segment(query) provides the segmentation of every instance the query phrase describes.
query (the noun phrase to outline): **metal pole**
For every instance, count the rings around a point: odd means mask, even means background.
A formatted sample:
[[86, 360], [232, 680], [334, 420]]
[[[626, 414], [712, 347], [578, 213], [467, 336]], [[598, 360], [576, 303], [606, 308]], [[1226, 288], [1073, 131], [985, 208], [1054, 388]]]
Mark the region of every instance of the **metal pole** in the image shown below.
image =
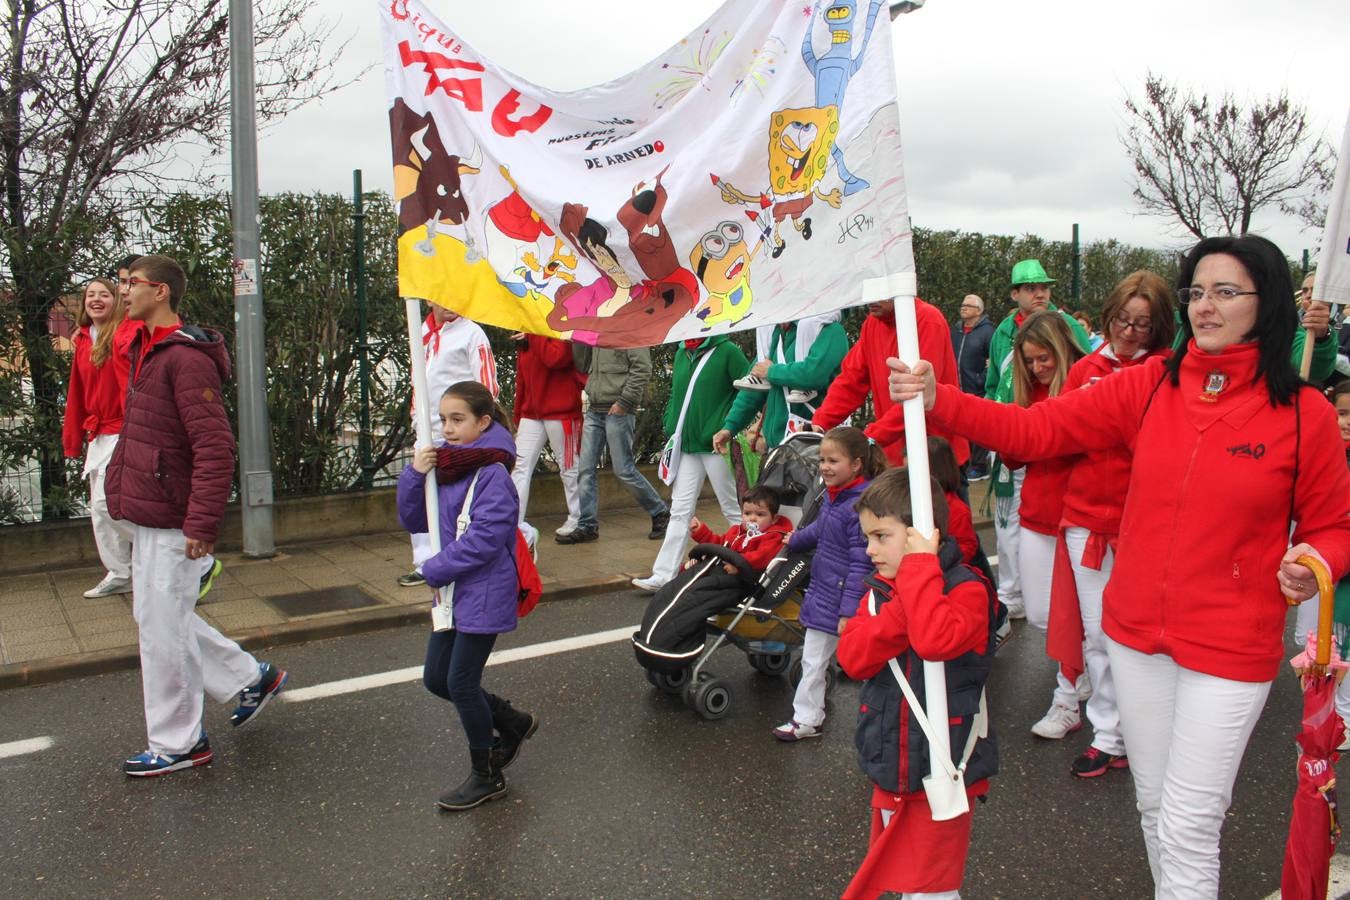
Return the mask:
[[364, 217], [362, 182], [362, 171], [358, 169], [353, 171], [353, 210], [354, 236], [353, 240], [355, 295], [358, 317], [358, 330], [357, 341], [360, 402], [358, 449], [361, 470], [360, 487], [369, 488], [373, 481], [372, 440], [370, 416], [366, 278], [364, 262]]
[[266, 402], [265, 329], [259, 272], [258, 193], [252, 0], [229, 0], [231, 115], [232, 210], [234, 261], [240, 483], [243, 551], [250, 558], [276, 555], [272, 513], [273, 487], [270, 454], [270, 429]]
[[1082, 310], [1081, 257], [1079, 235], [1079, 226], [1076, 222], [1072, 228], [1072, 293], [1075, 310]]

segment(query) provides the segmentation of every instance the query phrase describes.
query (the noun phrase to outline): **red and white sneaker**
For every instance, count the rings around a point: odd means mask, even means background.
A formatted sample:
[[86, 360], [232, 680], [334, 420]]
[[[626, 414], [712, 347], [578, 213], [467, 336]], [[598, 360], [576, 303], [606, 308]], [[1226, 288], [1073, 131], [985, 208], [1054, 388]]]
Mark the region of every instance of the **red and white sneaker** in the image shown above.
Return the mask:
[[779, 740], [785, 742], [794, 742], [807, 739], [822, 737], [823, 729], [819, 726], [805, 725], [791, 720], [773, 729], [773, 735]]

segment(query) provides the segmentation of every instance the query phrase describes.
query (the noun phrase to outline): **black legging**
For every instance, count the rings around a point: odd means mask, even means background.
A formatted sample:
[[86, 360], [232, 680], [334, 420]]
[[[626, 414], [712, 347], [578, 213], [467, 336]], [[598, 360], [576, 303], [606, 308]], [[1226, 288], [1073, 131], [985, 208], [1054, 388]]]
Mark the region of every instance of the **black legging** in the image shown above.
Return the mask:
[[494, 737], [492, 708], [501, 702], [481, 688], [481, 679], [484, 667], [498, 635], [465, 633], [453, 630], [433, 631], [428, 641], [423, 680], [428, 691], [455, 705], [471, 749], [491, 749]]

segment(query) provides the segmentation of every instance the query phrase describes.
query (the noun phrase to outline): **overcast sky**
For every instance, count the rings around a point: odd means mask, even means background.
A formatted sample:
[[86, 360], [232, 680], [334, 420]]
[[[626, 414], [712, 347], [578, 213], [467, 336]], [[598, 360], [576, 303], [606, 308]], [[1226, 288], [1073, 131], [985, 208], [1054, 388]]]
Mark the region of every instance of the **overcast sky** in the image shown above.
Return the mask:
[[[1109, 238], [1160, 248], [1187, 244], [1161, 220], [1139, 216], [1130, 194], [1130, 168], [1117, 137], [1125, 126], [1122, 100], [1127, 92], [1139, 93], [1147, 69], [1202, 90], [1257, 97], [1285, 90], [1309, 111], [1316, 129], [1338, 146], [1350, 101], [1350, 82], [1343, 69], [1350, 47], [1350, 22], [1343, 0], [1228, 0], [1136, 0], [1127, 4], [1076, 0], [929, 0], [926, 6], [892, 24], [910, 207], [915, 226], [1068, 239], [1076, 221], [1085, 241]], [[687, 34], [720, 4], [715, 0], [487, 0], [428, 0], [444, 22], [483, 55], [527, 80], [556, 89], [574, 89], [608, 81], [635, 68]], [[352, 36], [341, 65], [348, 75], [366, 70], [358, 81], [262, 132], [259, 142], [261, 191], [351, 192], [351, 170], [361, 168], [367, 188], [390, 189], [389, 137], [376, 0], [310, 0], [314, 16], [337, 22], [337, 33]], [[1261, 216], [1254, 225], [1293, 257], [1318, 239], [1286, 216]]]

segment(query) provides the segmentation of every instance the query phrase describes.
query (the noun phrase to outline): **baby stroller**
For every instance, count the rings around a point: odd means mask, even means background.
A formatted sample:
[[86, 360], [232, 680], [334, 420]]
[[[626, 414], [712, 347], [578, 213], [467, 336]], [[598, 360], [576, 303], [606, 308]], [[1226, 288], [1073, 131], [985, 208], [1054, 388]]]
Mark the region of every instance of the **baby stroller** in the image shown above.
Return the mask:
[[[810, 555], [781, 553], [759, 574], [738, 552], [718, 544], [698, 544], [690, 553], [696, 564], [681, 572], [654, 596], [632, 641], [637, 661], [645, 669], [649, 683], [667, 693], [680, 696], [704, 719], [717, 720], [728, 714], [732, 699], [729, 682], [704, 670], [709, 658], [728, 643], [745, 653], [751, 666], [765, 675], [800, 675], [800, 649], [805, 632], [798, 623], [799, 595], [809, 579]], [[767, 455], [756, 483], [776, 488], [780, 497], [779, 513], [791, 519], [795, 527], [809, 523], [817, 514], [823, 489], [818, 475], [819, 433], [795, 433]], [[733, 576], [721, 570], [728, 562], [741, 573]]]

